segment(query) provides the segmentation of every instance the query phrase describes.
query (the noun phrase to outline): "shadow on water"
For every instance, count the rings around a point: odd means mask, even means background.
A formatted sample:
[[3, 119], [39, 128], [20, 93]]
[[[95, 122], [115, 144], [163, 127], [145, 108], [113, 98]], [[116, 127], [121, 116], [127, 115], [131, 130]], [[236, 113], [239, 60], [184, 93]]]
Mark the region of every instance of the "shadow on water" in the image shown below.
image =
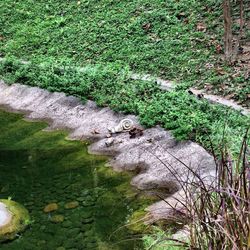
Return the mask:
[[[48, 132], [41, 131], [46, 127], [45, 123], [25, 122], [21, 115], [8, 113], [0, 110], [0, 199], [9, 197], [25, 206], [30, 212], [32, 219], [32, 224], [23, 234], [13, 241], [0, 244], [1, 249], [41, 250], [64, 249], [127, 249], [143, 249], [139, 236], [124, 226], [132, 214], [146, 206], [148, 202], [145, 198], [139, 198], [136, 192], [131, 188], [129, 183], [131, 176], [127, 173], [117, 173], [105, 166], [107, 157], [92, 155], [87, 154], [87, 146], [85, 142], [65, 140], [66, 133], [62, 131]], [[52, 203], [58, 204], [58, 209], [52, 212], [44, 213], [44, 207]]]

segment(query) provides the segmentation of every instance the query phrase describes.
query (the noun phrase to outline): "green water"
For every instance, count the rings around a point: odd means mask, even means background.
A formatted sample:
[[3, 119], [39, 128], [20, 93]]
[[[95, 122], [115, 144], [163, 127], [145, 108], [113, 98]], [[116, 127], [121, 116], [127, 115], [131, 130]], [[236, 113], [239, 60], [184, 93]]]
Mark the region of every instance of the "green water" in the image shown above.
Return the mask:
[[[147, 201], [142, 198], [138, 198], [138, 194], [130, 187], [129, 182], [131, 176], [125, 173], [117, 173], [105, 166], [107, 158], [100, 156], [88, 155], [86, 142], [72, 141], [66, 140], [67, 133], [62, 131], [48, 132], [41, 131], [48, 125], [44, 123], [37, 123], [24, 121], [21, 115], [7, 113], [0, 110], [0, 199], [9, 197], [25, 206], [30, 212], [32, 219], [32, 223], [28, 229], [13, 241], [0, 244], [0, 249], [42, 250], [65, 249], [127, 249], [143, 249], [138, 235], [128, 229], [125, 225], [133, 213], [144, 206]], [[58, 210], [48, 213], [43, 212], [46, 205], [57, 202]], [[76, 200], [79, 205], [72, 209], [66, 209], [65, 204]], [[64, 222], [53, 222], [54, 215], [63, 215]]]

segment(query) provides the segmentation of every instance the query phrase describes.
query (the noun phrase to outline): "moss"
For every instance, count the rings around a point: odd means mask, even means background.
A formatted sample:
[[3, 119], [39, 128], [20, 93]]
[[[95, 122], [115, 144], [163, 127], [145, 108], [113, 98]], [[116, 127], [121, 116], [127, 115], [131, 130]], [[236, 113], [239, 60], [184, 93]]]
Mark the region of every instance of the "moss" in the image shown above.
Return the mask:
[[129, 229], [135, 233], [144, 232], [144, 233], [148, 232], [148, 234], [151, 230], [151, 226], [146, 225], [144, 222], [148, 215], [146, 211], [142, 209], [135, 211], [130, 217], [127, 226]]
[[8, 212], [9, 210], [12, 215], [12, 217], [11, 222], [0, 228], [0, 242], [14, 239], [17, 235], [17, 233], [24, 231], [26, 227], [30, 224], [30, 218], [28, 210], [25, 208], [20, 204], [11, 200], [1, 199], [0, 198], [0, 202], [5, 204], [7, 208]]

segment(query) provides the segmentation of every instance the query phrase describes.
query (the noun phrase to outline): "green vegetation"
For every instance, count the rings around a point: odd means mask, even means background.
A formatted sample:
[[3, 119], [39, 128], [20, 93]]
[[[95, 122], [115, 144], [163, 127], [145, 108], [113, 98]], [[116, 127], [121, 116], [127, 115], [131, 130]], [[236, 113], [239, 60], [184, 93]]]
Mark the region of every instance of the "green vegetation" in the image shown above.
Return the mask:
[[[219, 92], [221, 84], [229, 79], [232, 69], [221, 64], [218, 69], [218, 55], [215, 56], [216, 45], [221, 44], [222, 26], [220, 2], [213, 0], [207, 0], [206, 4], [196, 0], [169, 1], [155, 0], [141, 0], [113, 2], [108, 0], [90, 1], [13, 1], [7, 0], [0, 3], [0, 54], [8, 60], [0, 63], [0, 77], [11, 83], [17, 82], [34, 86], [38, 86], [53, 91], [60, 91], [80, 97], [84, 102], [87, 98], [94, 100], [101, 106], [109, 106], [115, 110], [138, 115], [143, 125], [150, 127], [158, 124], [167, 129], [172, 130], [177, 139], [193, 139], [209, 149], [211, 139], [216, 145], [220, 142], [226, 123], [226, 130], [232, 142], [230, 148], [235, 152], [250, 121], [236, 112], [196, 99], [185, 92], [188, 87], [193, 85], [200, 86], [207, 84], [214, 86]], [[142, 72], [160, 76], [179, 82], [176, 92], [168, 93], [161, 91], [155, 83], [151, 82], [130, 79], [131, 72]], [[244, 80], [241, 76], [231, 78], [223, 93], [228, 94], [233, 91], [236, 98], [246, 102], [250, 84], [244, 85]], [[24, 65], [17, 60], [27, 60], [32, 62]], [[198, 23], [204, 29], [197, 28]]]
[[243, 72], [235, 74], [235, 70], [221, 63], [216, 51], [217, 46], [222, 46], [223, 24], [221, 2], [216, 0], [199, 1], [195, 0], [168, 1], [156, 0], [113, 1], [107, 0], [89, 1], [85, 0], [65, 1], [38, 1], [30, 0], [20, 1], [6, 0], [0, 2], [0, 53], [2, 57], [15, 56], [24, 60], [33, 60], [37, 62], [60, 61], [70, 61], [80, 66], [92, 65], [90, 66], [100, 65], [105, 66], [110, 63], [118, 67], [121, 71], [127, 67], [136, 72], [148, 73], [179, 82], [182, 88], [193, 86], [208, 87], [215, 92], [227, 95], [233, 93], [235, 99], [250, 105], [249, 100], [250, 87], [249, 80], [244, 79]]
[[172, 236], [166, 235], [168, 234], [159, 228], [155, 227], [154, 229], [154, 233], [149, 235], [145, 235], [143, 238], [145, 250], [182, 250], [187, 249], [187, 248], [183, 246], [184, 245], [177, 242], [178, 241], [171, 240]]
[[125, 113], [133, 113], [139, 116], [141, 123], [148, 127], [156, 125], [160, 125], [167, 129], [172, 131], [174, 135], [177, 139], [191, 139], [197, 141], [210, 150], [210, 140], [217, 146], [220, 142], [223, 135], [227, 134], [230, 142], [229, 148], [233, 153], [237, 153], [243, 135], [250, 123], [249, 118], [243, 116], [239, 113], [218, 105], [211, 105], [205, 100], [199, 100], [182, 90], [170, 92], [163, 91], [154, 83], [149, 81], [133, 80], [129, 78], [130, 72], [128, 68], [121, 73], [120, 67], [110, 64], [105, 66], [97, 64], [95, 68], [86, 68], [82, 70], [72, 67], [72, 63], [57, 64], [57, 65], [49, 63], [38, 65], [34, 63], [23, 64], [12, 58], [11, 59], [0, 62], [0, 75], [6, 82], [11, 83], [17, 82], [48, 89], [51, 91], [62, 91], [68, 94], [74, 95], [79, 97], [83, 100], [90, 99], [94, 100], [101, 106], [109, 106], [116, 111], [121, 111]]
[[[220, 157], [221, 161], [217, 161], [215, 181], [209, 184], [204, 182], [204, 179], [198, 174], [196, 179], [191, 182], [185, 183], [183, 188], [184, 196], [176, 200], [182, 205], [186, 215], [188, 226], [186, 226], [182, 232], [177, 233], [174, 238], [171, 234], [168, 226], [168, 234], [156, 227], [154, 234], [144, 236], [144, 244], [147, 250], [182, 249], [195, 249], [199, 250], [208, 249], [222, 249], [229, 250], [233, 249], [242, 250], [249, 250], [250, 246], [250, 230], [249, 203], [250, 199], [249, 158], [247, 140], [249, 133], [249, 129], [245, 134], [240, 147], [240, 152], [237, 160], [233, 161], [230, 154], [227, 149], [227, 145], [221, 145], [220, 150]], [[176, 180], [183, 186], [182, 177], [175, 173]], [[183, 163], [187, 170], [191, 168]], [[167, 168], [167, 163], [164, 164]], [[176, 219], [179, 217], [176, 214]]]
[[[222, 1], [214, 0], [199, 1], [195, 0], [144, 0], [122, 1], [100, 0], [95, 1], [81, 0], [70, 1], [54, 0], [45, 1], [25, 0], [6, 0], [0, 2], [0, 56], [6, 59], [0, 62], [0, 78], [11, 84], [17, 82], [54, 91], [60, 91], [79, 97], [83, 102], [89, 99], [93, 100], [100, 106], [109, 106], [114, 110], [138, 115], [141, 123], [147, 127], [159, 125], [171, 131], [178, 140], [190, 139], [199, 143], [211, 151], [211, 141], [220, 153], [222, 143], [233, 156], [239, 155], [242, 139], [250, 123], [250, 117], [243, 117], [240, 113], [218, 105], [213, 105], [202, 99], [197, 99], [185, 92], [191, 86], [203, 88], [213, 93], [227, 95], [250, 108], [250, 89], [249, 64], [242, 65], [238, 60], [232, 67], [221, 60], [223, 48], [222, 34], [223, 35]], [[152, 81], [131, 80], [131, 73], [145, 73], [171, 80], [178, 84], [174, 92], [164, 92]], [[144, 240], [146, 249], [180, 249], [163, 240], [167, 236], [158, 230], [155, 235], [145, 236]], [[229, 207], [235, 203], [230, 194], [226, 199]], [[209, 206], [203, 209], [209, 215], [211, 210]], [[112, 202], [113, 196], [102, 199]], [[218, 234], [222, 240], [224, 231]], [[234, 32], [240, 28], [233, 26]], [[250, 145], [249, 137], [245, 144]], [[208, 191], [204, 196], [210, 198]], [[245, 38], [249, 40], [249, 31]], [[230, 208], [226, 213], [232, 214]], [[212, 231], [213, 239], [217, 240]], [[24, 64], [21, 60], [30, 62]], [[205, 240], [210, 238], [203, 235]], [[53, 147], [54, 141], [49, 145]], [[84, 159], [80, 158], [78, 164]], [[248, 19], [250, 14], [246, 13]]]

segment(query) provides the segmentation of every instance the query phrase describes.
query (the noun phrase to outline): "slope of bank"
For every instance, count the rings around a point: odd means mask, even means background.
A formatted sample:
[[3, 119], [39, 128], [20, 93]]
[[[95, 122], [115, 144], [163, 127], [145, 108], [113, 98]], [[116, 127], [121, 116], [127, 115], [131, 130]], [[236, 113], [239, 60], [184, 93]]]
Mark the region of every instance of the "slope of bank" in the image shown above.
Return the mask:
[[195, 95], [190, 95], [185, 91], [177, 89], [167, 92], [161, 89], [161, 86], [152, 81], [146, 81], [142, 79], [131, 79], [131, 72], [128, 68], [122, 71], [121, 68], [111, 64], [105, 66], [99, 65], [89, 65], [81, 70], [70, 63], [66, 64], [54, 64], [48, 63], [38, 64], [31, 62], [25, 64], [14, 58], [10, 58], [0, 62], [0, 77], [10, 84], [17, 82], [32, 86], [36, 86], [53, 91], [63, 92], [78, 97], [84, 102], [88, 99], [95, 101], [100, 107], [109, 107], [115, 111], [120, 111], [126, 114], [133, 114], [137, 115], [142, 125], [149, 127], [159, 125], [166, 129], [171, 131], [177, 140], [189, 139], [197, 142], [210, 151], [214, 148], [218, 148], [222, 141], [228, 142], [227, 146], [229, 151], [236, 156], [240, 147], [242, 139], [246, 130], [250, 123], [249, 116], [244, 116], [239, 112], [223, 106], [209, 103], [206, 99], [197, 99]]
[[[77, 98], [60, 93], [53, 93], [37, 88], [16, 84], [9, 86], [1, 82], [0, 87], [0, 105], [5, 108], [26, 113], [26, 118], [34, 120], [44, 120], [49, 121], [50, 125], [48, 129], [69, 129], [71, 139], [86, 139], [94, 141], [89, 150], [93, 153], [106, 154], [111, 156], [110, 164], [117, 170], [124, 170], [135, 171], [136, 174], [130, 183], [141, 190], [151, 191], [164, 190], [165, 197], [177, 193], [180, 189], [179, 183], [176, 179], [176, 173], [180, 174], [183, 180], [188, 177], [189, 170], [180, 162], [183, 162], [208, 180], [214, 175], [215, 167], [213, 157], [206, 152], [202, 147], [197, 144], [190, 141], [177, 142], [170, 133], [159, 127], [144, 130], [143, 136], [131, 139], [128, 133], [121, 133], [113, 136], [113, 144], [107, 146], [107, 139], [108, 129], [113, 127], [119, 123], [119, 121], [125, 117], [131, 119], [138, 125], [137, 117], [133, 116], [125, 116], [119, 113], [115, 113], [108, 108], [98, 108], [93, 102], [89, 101], [84, 105]], [[150, 208], [150, 216], [152, 220], [168, 217], [171, 211], [167, 207], [164, 201], [157, 203]], [[171, 168], [167, 169], [161, 162], [167, 162]]]

